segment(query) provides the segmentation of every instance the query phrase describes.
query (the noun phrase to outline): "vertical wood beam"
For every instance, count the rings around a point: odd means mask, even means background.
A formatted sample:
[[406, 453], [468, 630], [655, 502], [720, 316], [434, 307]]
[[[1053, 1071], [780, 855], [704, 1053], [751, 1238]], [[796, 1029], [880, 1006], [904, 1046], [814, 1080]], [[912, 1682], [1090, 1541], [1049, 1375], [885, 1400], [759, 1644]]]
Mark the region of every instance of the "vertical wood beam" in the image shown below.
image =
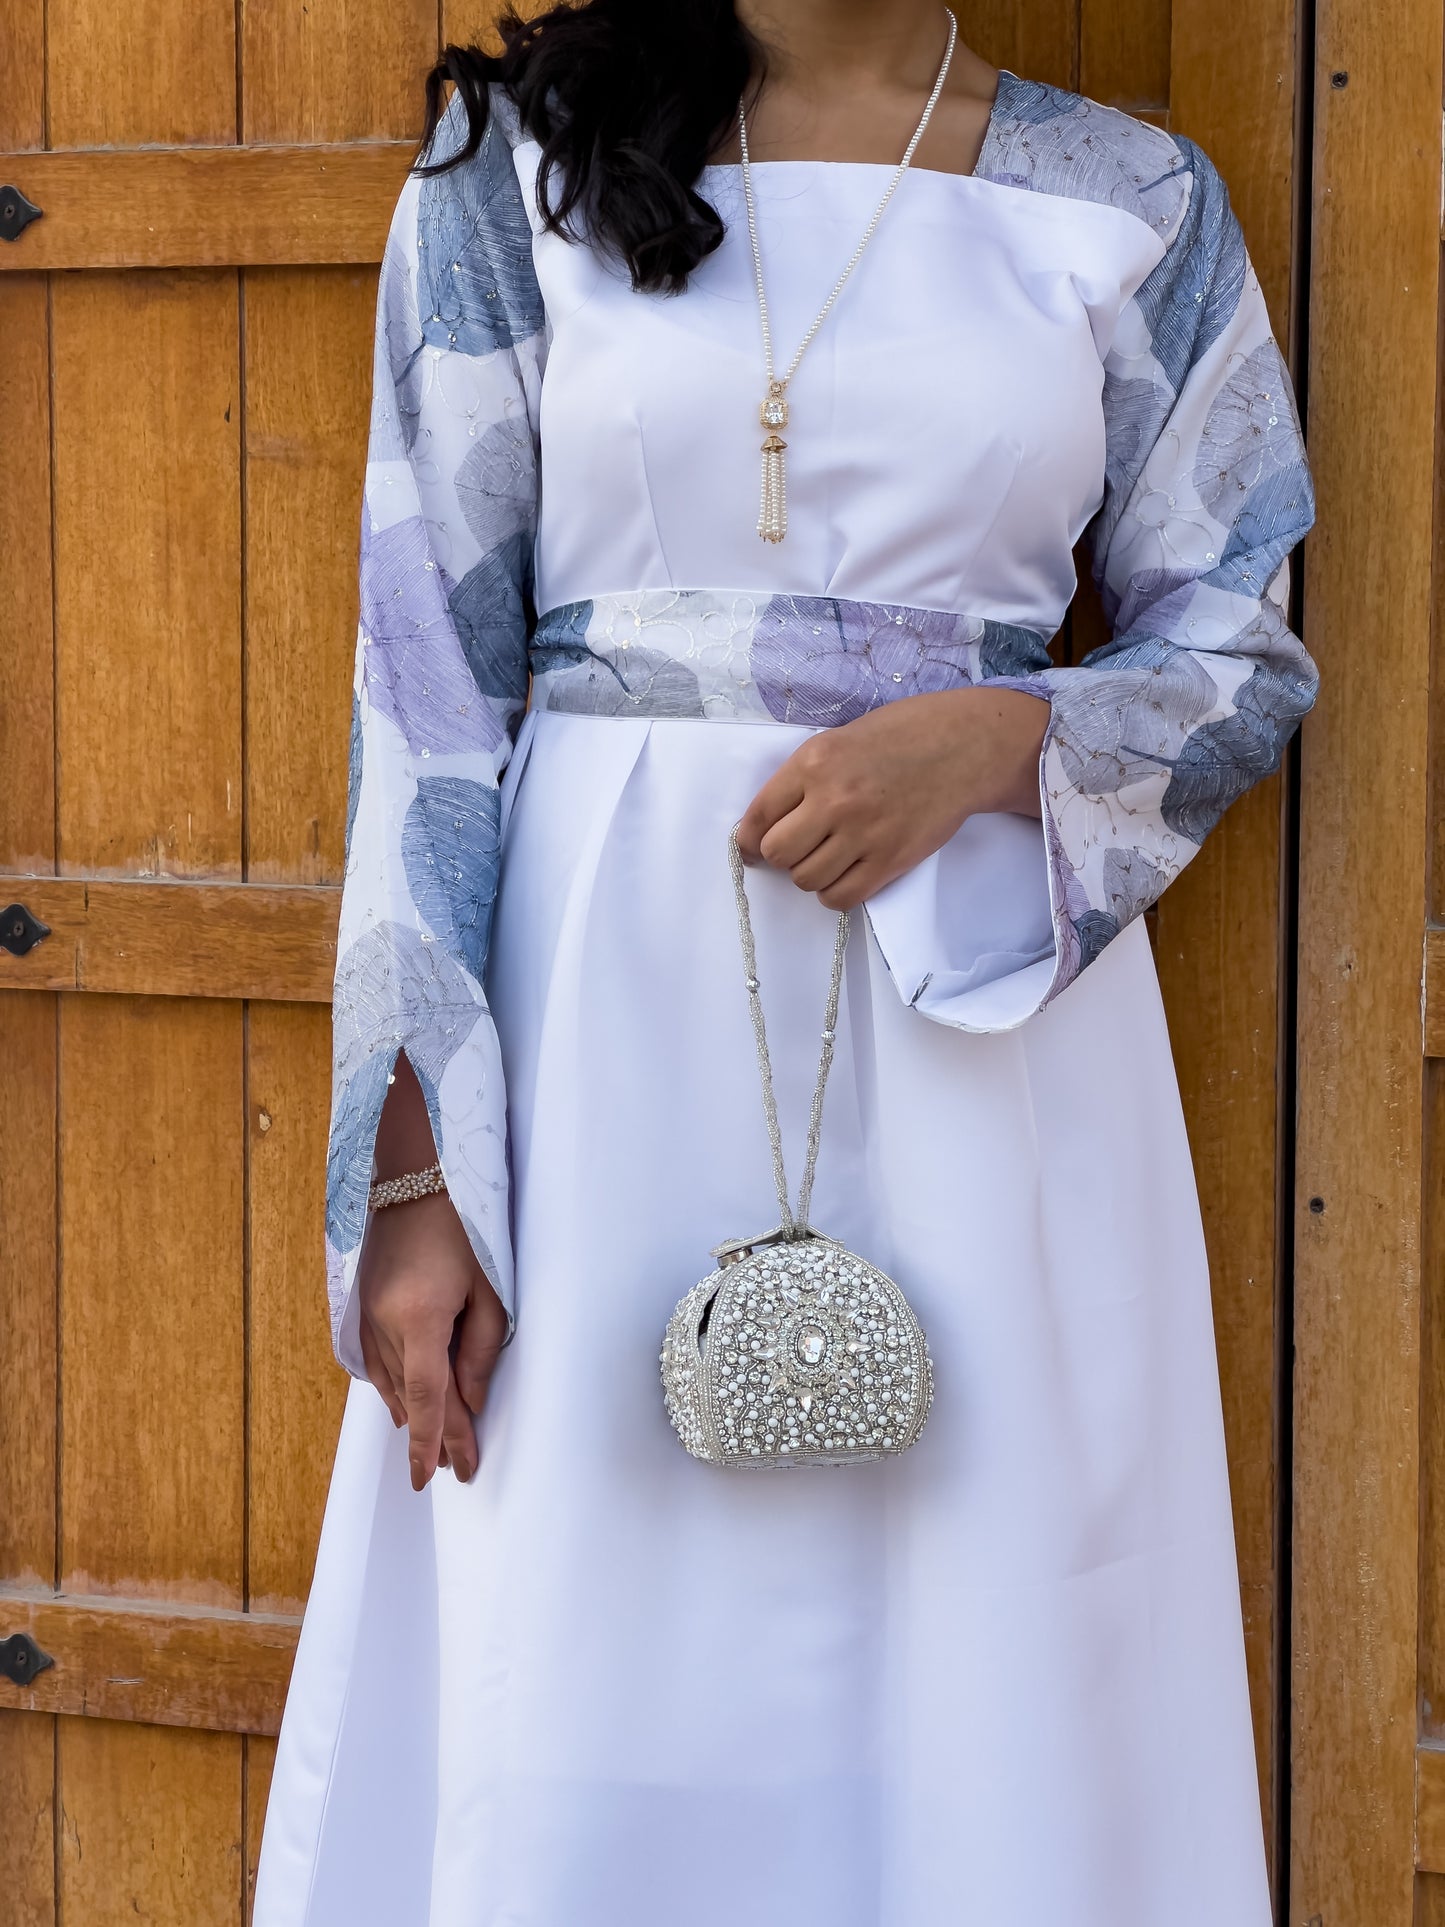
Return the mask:
[[[1285, 1761], [1280, 1757], [1283, 1552], [1279, 1400], [1288, 1381], [1281, 1357], [1287, 1283], [1279, 1276], [1283, 1218], [1280, 1089], [1284, 888], [1283, 785], [1277, 777], [1240, 799], [1159, 909], [1157, 955], [1195, 1160], [1209, 1251], [1261, 1796], [1276, 1891], [1284, 1885]], [[1297, 0], [1173, 0], [1169, 20], [1169, 127], [1200, 144], [1226, 180], [1281, 343], [1292, 340], [1296, 269], [1292, 246], [1297, 183], [1309, 157], [1296, 151], [1296, 99], [1299, 77]]]
[[1321, 508], [1305, 568], [1308, 633], [1324, 682], [1302, 743], [1294, 1420], [1291, 1919], [1347, 1927], [1410, 1927], [1413, 1911], [1413, 1814], [1417, 1679], [1422, 1100], [1420, 989], [1425, 893], [1427, 711], [1440, 257], [1442, 22], [1437, 0], [1317, 0], [1309, 317], [1309, 441]]

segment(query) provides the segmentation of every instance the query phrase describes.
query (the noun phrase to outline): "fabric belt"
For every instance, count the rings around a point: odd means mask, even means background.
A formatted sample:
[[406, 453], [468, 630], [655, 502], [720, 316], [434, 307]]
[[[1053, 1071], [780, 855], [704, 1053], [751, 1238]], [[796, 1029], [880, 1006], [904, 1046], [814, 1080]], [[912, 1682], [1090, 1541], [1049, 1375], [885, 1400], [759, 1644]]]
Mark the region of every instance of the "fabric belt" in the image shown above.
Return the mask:
[[1039, 631], [978, 616], [826, 597], [774, 596], [711, 590], [660, 590], [606, 595], [550, 608], [540, 617], [529, 645], [533, 709], [599, 716], [641, 716], [825, 726], [846, 722], [898, 697], [946, 690], [1001, 676], [1025, 676], [1051, 667], [1046, 638]]

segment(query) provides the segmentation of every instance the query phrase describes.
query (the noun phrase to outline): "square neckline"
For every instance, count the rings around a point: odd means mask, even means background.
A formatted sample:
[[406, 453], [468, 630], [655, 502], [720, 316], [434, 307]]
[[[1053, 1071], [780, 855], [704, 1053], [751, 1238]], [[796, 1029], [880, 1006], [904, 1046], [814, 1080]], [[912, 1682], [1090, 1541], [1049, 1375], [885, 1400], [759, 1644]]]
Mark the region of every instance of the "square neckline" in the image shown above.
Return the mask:
[[[969, 172], [917, 166], [911, 162], [904, 174], [965, 182], [989, 180], [985, 165], [996, 142], [1002, 117], [1006, 83], [1019, 83], [1020, 77], [1010, 69], [1000, 66], [994, 95], [990, 103], [983, 141], [974, 167]], [[840, 160], [799, 157], [750, 162], [752, 170], [794, 168], [865, 169], [892, 172], [899, 163], [867, 160]], [[710, 173], [741, 174], [741, 159], [733, 161], [704, 163], [698, 179]]]

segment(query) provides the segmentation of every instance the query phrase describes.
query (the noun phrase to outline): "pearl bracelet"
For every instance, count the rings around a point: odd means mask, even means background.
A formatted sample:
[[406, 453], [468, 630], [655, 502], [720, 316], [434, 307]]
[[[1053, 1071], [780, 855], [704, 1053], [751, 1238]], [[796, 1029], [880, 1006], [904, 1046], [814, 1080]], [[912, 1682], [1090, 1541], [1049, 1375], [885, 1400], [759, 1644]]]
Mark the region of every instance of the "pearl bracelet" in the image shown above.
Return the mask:
[[368, 1195], [368, 1209], [373, 1211], [403, 1202], [411, 1201], [448, 1189], [440, 1164], [436, 1163], [424, 1170], [372, 1183]]

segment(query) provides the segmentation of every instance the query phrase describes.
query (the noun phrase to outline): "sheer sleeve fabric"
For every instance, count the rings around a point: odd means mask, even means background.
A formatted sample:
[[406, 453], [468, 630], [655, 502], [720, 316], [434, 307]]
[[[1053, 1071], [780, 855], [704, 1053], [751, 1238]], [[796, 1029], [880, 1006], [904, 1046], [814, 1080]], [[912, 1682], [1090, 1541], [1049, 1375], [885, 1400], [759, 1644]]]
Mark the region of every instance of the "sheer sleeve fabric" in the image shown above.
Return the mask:
[[1051, 713], [1039, 763], [1055, 952], [1050, 972], [1032, 973], [999, 1028], [1020, 1021], [1059, 994], [1180, 873], [1233, 800], [1274, 768], [1317, 691], [1316, 667], [1288, 623], [1289, 554], [1314, 522], [1314, 499], [1292, 387], [1239, 226], [1218, 171], [1193, 142], [1176, 141], [1191, 178], [1183, 213], [1161, 260], [1124, 308], [1105, 366], [1106, 469], [1103, 499], [1087, 533], [1112, 637], [1073, 666], [997, 680], [1047, 699]]
[[[477, 1256], [512, 1315], [504, 1076], [482, 985], [499, 856], [499, 779], [508, 761], [526, 699], [533, 551], [538, 502], [536, 416], [545, 345], [544, 313], [531, 262], [531, 233], [514, 168], [504, 103], [495, 102], [481, 150], [447, 174], [407, 179], [392, 220], [378, 287], [372, 401], [360, 549], [360, 615], [356, 645], [342, 898], [333, 1005], [333, 1077], [327, 1174], [326, 1257], [333, 1340], [340, 1363], [363, 1376], [353, 1292], [379, 1115], [398, 1053], [404, 1050], [420, 1081], [448, 1188]], [[454, 100], [432, 150], [438, 157], [457, 150], [465, 123]]]

